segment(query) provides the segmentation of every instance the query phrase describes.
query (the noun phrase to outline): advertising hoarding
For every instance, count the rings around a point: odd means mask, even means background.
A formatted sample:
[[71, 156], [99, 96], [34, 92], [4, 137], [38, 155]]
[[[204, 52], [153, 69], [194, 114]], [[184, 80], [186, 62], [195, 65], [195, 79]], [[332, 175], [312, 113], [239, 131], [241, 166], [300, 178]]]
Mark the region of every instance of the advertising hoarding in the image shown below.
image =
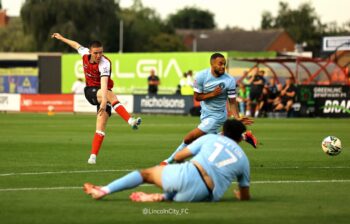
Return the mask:
[[145, 95], [134, 95], [134, 112], [137, 113], [161, 114], [189, 114], [190, 110], [193, 106], [193, 96], [166, 95], [151, 96]]
[[303, 107], [312, 108], [316, 116], [325, 117], [350, 117], [350, 86], [312, 86], [304, 85], [298, 87], [298, 99]]
[[[112, 78], [115, 84], [113, 91], [117, 93], [130, 94], [144, 94], [147, 90], [147, 79], [152, 69], [156, 70], [156, 74], [160, 79], [159, 94], [173, 94], [183, 75], [183, 73], [193, 69], [194, 74], [198, 71], [211, 67], [209, 61], [212, 53], [206, 52], [202, 52], [200, 53], [144, 53], [104, 54], [112, 61]], [[62, 93], [70, 93], [73, 84], [77, 77], [84, 77], [81, 56], [77, 53], [75, 54], [64, 54], [62, 57]]]
[[20, 94], [0, 94], [0, 111], [20, 111]]
[[26, 112], [47, 112], [51, 110], [51, 111], [60, 112], [73, 112], [73, 95], [71, 94], [21, 94], [21, 97], [20, 110]]
[[[86, 100], [84, 95], [82, 94], [78, 94], [74, 95], [74, 112], [89, 112], [96, 113], [96, 110], [97, 112], [96, 106], [92, 105]], [[134, 103], [133, 99], [134, 99], [132, 95], [122, 95], [118, 96], [118, 99], [129, 113], [133, 113], [133, 105]], [[113, 111], [112, 109], [112, 113], [115, 113], [114, 109]]]
[[38, 69], [36, 68], [20, 67], [17, 67], [13, 68], [1, 68], [0, 71], [0, 93], [38, 93]]

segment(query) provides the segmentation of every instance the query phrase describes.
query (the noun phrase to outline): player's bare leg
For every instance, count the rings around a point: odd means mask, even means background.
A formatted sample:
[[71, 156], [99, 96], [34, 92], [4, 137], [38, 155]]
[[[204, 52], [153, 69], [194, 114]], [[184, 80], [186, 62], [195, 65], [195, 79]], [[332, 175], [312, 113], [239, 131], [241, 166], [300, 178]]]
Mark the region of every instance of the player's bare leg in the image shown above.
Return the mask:
[[183, 141], [173, 153], [169, 158], [161, 162], [160, 165], [166, 165], [173, 162], [174, 157], [177, 152], [182, 150], [184, 148], [189, 144], [191, 143], [198, 138], [206, 134], [206, 133], [199, 129], [200, 128], [196, 128], [191, 131], [185, 136]]
[[[164, 167], [162, 166], [156, 166], [151, 168], [145, 169], [140, 171], [142, 176], [145, 183], [149, 183], [154, 184], [159, 187], [162, 188], [162, 174]], [[129, 197], [132, 201], [139, 202], [158, 202], [166, 200], [164, 194], [155, 193], [147, 194], [149, 193], [139, 192], [133, 192]]]
[[289, 112], [292, 107], [293, 103], [293, 101], [292, 100], [288, 100], [285, 107], [287, 113], [288, 112]]
[[155, 166], [153, 167], [141, 170], [140, 172], [143, 179], [144, 183], [147, 183], [154, 184], [159, 187], [162, 188], [162, 174], [164, 167], [160, 166]]
[[88, 163], [91, 164], [96, 164], [96, 159], [102, 144], [104, 139], [106, 126], [109, 116], [107, 112], [106, 111], [102, 111], [97, 114], [96, 126], [96, 130], [92, 144], [92, 148], [90, 158], [89, 156]]
[[184, 143], [188, 145], [189, 144], [191, 143], [198, 138], [206, 134], [206, 133], [199, 129], [200, 128], [195, 128], [195, 129], [191, 131], [186, 135], [184, 139]]
[[[120, 191], [137, 187], [138, 186], [143, 183], [147, 183], [154, 184], [161, 188], [162, 186], [162, 174], [164, 167], [160, 166], [150, 168], [139, 171], [134, 171], [126, 175], [121, 178], [115, 180], [109, 184], [105, 186], [96, 186], [90, 183], [84, 183], [84, 189], [85, 193], [92, 196], [92, 198], [96, 199], [100, 199], [109, 194]], [[135, 192], [129, 197], [135, 201], [159, 201], [164, 200], [164, 196], [160, 194], [150, 194]]]
[[256, 118], [259, 117], [260, 111], [261, 107], [262, 109], [262, 104], [260, 103], [262, 103], [259, 99], [258, 101], [257, 99], [254, 113], [254, 117]]
[[245, 115], [247, 116], [251, 116], [251, 100], [248, 98], [246, 105], [246, 111]]
[[[119, 115], [121, 117], [134, 129], [138, 129], [138, 127], [141, 123], [141, 119], [140, 117], [136, 118], [131, 117], [131, 115], [127, 112], [125, 108], [120, 102], [117, 97], [112, 91], [108, 90], [107, 93], [107, 100], [113, 108]], [[98, 102], [101, 102], [102, 97], [101, 94], [101, 90], [98, 90], [97, 95]]]

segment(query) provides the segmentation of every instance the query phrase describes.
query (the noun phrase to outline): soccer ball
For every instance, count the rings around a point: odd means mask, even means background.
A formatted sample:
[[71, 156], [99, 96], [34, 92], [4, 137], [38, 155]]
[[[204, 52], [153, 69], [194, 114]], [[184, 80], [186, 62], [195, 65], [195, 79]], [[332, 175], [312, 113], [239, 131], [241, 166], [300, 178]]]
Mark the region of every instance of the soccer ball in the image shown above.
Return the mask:
[[324, 152], [329, 155], [332, 156], [338, 155], [341, 151], [342, 147], [341, 148], [341, 143], [340, 139], [334, 136], [329, 136], [324, 139], [323, 140], [321, 145]]

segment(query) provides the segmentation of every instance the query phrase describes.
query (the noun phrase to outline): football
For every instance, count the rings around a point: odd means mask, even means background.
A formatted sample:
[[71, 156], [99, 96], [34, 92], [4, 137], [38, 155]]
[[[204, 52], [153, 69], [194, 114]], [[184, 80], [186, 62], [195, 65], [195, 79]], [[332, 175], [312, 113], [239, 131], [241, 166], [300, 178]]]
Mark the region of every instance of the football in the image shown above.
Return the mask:
[[342, 148], [340, 139], [334, 136], [329, 136], [325, 138], [324, 138], [322, 142], [322, 148], [325, 153], [331, 156], [333, 156], [338, 155], [341, 151]]

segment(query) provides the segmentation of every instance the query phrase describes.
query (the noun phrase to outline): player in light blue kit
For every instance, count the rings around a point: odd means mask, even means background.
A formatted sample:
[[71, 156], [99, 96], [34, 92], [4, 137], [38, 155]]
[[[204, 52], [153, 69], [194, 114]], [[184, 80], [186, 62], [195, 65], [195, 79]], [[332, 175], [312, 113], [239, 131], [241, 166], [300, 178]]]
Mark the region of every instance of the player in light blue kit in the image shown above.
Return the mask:
[[[236, 100], [236, 84], [235, 79], [225, 72], [226, 64], [225, 57], [219, 53], [214, 53], [210, 59], [210, 63], [211, 67], [197, 73], [194, 84], [194, 98], [198, 101], [200, 101], [201, 109], [201, 114], [200, 118], [201, 122], [198, 127], [188, 133], [183, 140], [183, 141], [169, 158], [160, 163], [162, 166], [173, 162], [173, 159], [176, 153], [201, 136], [210, 133], [216, 134], [227, 118], [227, 114], [231, 117], [241, 121], [246, 125], [252, 124], [253, 122], [250, 118], [244, 117], [240, 117], [238, 106]], [[257, 141], [249, 130], [243, 136], [245, 140], [256, 149]], [[228, 110], [227, 112], [226, 103], [228, 100]]]
[[222, 197], [233, 181], [238, 181], [238, 190], [234, 191], [235, 197], [240, 200], [250, 200], [250, 194], [249, 190], [250, 180], [250, 170], [248, 158], [238, 144], [242, 139], [242, 134], [247, 130], [242, 122], [235, 120], [226, 120], [223, 126], [223, 135], [209, 134], [201, 137], [175, 155], [173, 159], [177, 162], [183, 162], [184, 160], [193, 156], [192, 160], [178, 164], [172, 164], [165, 166], [158, 166], [138, 171], [132, 172], [123, 177], [118, 179], [103, 187], [93, 185], [89, 183], [84, 184], [84, 191], [95, 199], [100, 199], [109, 194], [136, 187], [144, 183], [151, 183], [163, 189], [163, 194], [157, 193], [148, 194], [143, 192], [135, 192], [130, 195], [131, 200], [139, 202], [155, 202], [169, 200], [183, 202], [208, 201], [217, 201]]

